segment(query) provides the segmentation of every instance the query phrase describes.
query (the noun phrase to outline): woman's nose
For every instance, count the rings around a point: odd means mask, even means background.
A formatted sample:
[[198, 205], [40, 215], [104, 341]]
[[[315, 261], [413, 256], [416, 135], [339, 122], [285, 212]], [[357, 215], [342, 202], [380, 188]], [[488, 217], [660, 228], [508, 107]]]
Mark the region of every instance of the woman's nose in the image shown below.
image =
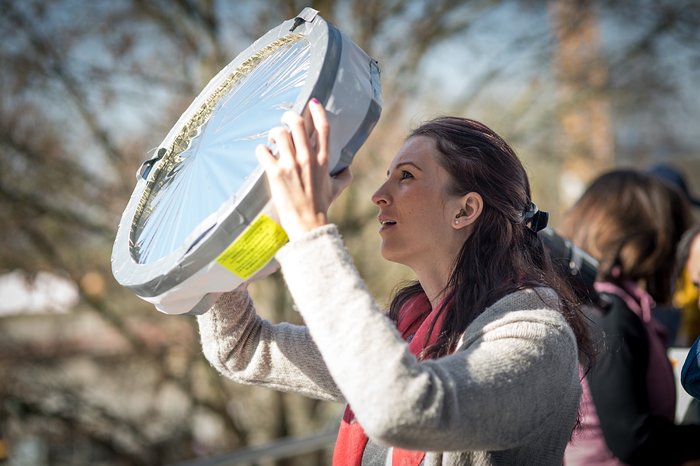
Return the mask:
[[381, 205], [390, 204], [391, 197], [387, 191], [386, 186], [386, 181], [372, 194], [372, 202], [376, 205]]
[[372, 202], [376, 205], [384, 205], [389, 203], [389, 196], [387, 195], [385, 187], [386, 182], [379, 187], [371, 197]]

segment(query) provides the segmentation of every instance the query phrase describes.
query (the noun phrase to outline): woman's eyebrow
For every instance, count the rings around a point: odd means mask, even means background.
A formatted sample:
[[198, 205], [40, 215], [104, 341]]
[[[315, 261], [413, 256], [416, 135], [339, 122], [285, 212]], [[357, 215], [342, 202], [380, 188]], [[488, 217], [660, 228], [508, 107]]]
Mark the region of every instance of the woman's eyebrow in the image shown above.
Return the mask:
[[[413, 162], [409, 161], [405, 161], [398, 164], [394, 167], [394, 170], [396, 170], [403, 166], [407, 165], [411, 165], [412, 166], [416, 169], [420, 171], [422, 171], [422, 169], [417, 165]], [[387, 170], [387, 178], [390, 174], [390, 170]]]

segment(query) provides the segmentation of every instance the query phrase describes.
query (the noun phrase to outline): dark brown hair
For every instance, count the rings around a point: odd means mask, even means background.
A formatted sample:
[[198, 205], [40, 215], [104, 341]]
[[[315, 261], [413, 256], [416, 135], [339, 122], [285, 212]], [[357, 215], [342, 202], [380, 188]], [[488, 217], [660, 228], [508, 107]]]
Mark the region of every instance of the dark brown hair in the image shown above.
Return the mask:
[[[449, 194], [464, 195], [470, 192], [478, 192], [483, 199], [484, 207], [472, 233], [460, 250], [445, 291], [448, 305], [442, 312], [447, 312], [438, 341], [423, 352], [422, 357], [439, 357], [454, 350], [459, 339], [469, 324], [488, 307], [504, 296], [521, 289], [545, 286], [554, 289], [560, 297], [562, 311], [576, 336], [582, 361], [587, 361], [591, 353], [586, 327], [571, 289], [554, 271], [541, 241], [534, 232], [523, 223], [523, 214], [531, 200], [530, 185], [524, 168], [511, 147], [492, 130], [483, 124], [466, 118], [440, 117], [425, 123], [410, 133], [409, 137], [424, 136], [434, 140], [440, 156], [438, 160], [451, 176], [451, 185], [447, 188]], [[390, 317], [396, 320], [402, 305], [415, 294], [423, 292], [419, 283], [415, 282], [397, 291], [390, 306]]]
[[668, 303], [671, 298], [676, 248], [683, 233], [691, 224], [691, 216], [688, 203], [678, 191], [646, 173], [629, 169], [619, 169], [605, 173], [594, 180], [575, 204], [565, 215], [561, 227], [561, 232], [575, 244], [588, 252], [599, 260], [598, 279], [615, 283], [625, 280], [642, 283], [648, 293], [659, 303]]

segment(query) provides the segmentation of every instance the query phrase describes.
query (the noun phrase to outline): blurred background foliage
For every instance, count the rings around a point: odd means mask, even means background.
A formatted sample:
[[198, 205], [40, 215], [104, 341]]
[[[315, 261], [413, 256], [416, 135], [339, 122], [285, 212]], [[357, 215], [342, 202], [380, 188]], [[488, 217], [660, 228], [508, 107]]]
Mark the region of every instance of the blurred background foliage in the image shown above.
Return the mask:
[[[119, 218], [134, 187], [136, 170], [212, 76], [263, 33], [311, 5], [381, 63], [384, 106], [382, 119], [352, 165], [356, 181], [332, 208], [332, 220], [339, 224], [355, 261], [379, 302], [385, 305], [396, 282], [409, 277], [404, 270], [379, 260], [376, 211], [369, 198], [409, 128], [434, 115], [457, 114], [482, 120], [510, 141], [529, 169], [537, 203], [556, 217], [574, 200], [592, 177], [611, 167], [668, 162], [683, 170], [697, 193], [700, 168], [700, 2], [696, 0], [582, 1], [424, 0], [272, 0], [227, 2], [212, 0], [52, 0], [0, 0], [0, 275], [16, 284], [0, 287], [0, 417], [0, 457], [12, 464], [76, 464], [139, 465], [174, 463], [324, 430], [336, 422], [342, 407], [228, 382], [217, 375], [202, 358], [194, 318], [162, 315], [113, 281], [109, 258]], [[269, 319], [300, 322], [278, 275], [252, 286], [261, 313]], [[12, 307], [19, 289], [47, 293], [55, 311]], [[280, 464], [327, 464], [327, 451], [276, 461]], [[55, 304], [62, 296], [70, 298], [63, 307]]]

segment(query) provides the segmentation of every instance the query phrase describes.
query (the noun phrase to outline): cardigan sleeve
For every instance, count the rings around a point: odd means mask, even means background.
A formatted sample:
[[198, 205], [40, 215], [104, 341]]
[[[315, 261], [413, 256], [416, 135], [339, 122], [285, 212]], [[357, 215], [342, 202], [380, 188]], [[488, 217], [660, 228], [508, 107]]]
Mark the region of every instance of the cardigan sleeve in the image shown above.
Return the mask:
[[700, 458], [700, 444], [696, 441], [700, 436], [700, 425], [676, 425], [671, 421], [651, 414], [648, 400], [646, 375], [649, 351], [646, 333], [642, 322], [633, 312], [629, 311], [621, 300], [611, 296], [612, 306], [603, 313], [594, 317], [597, 328], [605, 334], [605, 350], [597, 359], [587, 378], [603, 435], [611, 452], [625, 463], [636, 464], [667, 464]]
[[252, 301], [243, 287], [238, 290], [223, 294], [209, 311], [197, 317], [203, 351], [206, 358], [221, 374], [239, 383], [260, 385], [279, 390], [299, 393], [314, 398], [336, 401], [344, 401], [330, 376], [323, 360], [306, 327], [287, 323], [273, 324], [257, 316]]
[[561, 313], [546, 303], [535, 291], [514, 293], [488, 308], [466, 331], [460, 351], [436, 360], [418, 361], [401, 338], [391, 321], [382, 313], [366, 288], [332, 224], [312, 231], [284, 247], [277, 255], [290, 291], [334, 379], [368, 436], [378, 443], [417, 450], [444, 451], [482, 450], [506, 450], [536, 439], [546, 429], [562, 432], [564, 444], [574, 425], [580, 392], [575, 338]]

